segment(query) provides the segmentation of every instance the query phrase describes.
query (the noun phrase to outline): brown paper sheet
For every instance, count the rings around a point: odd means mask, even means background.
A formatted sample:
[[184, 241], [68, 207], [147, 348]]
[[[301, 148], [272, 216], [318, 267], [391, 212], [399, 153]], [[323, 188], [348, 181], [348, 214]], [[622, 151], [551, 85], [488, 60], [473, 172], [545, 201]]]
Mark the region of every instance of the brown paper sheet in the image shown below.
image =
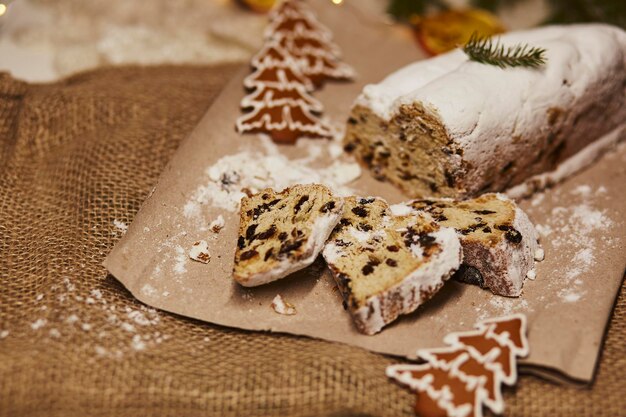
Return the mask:
[[[163, 173], [156, 189], [144, 205], [125, 235], [105, 261], [107, 269], [140, 300], [153, 307], [217, 324], [251, 330], [265, 330], [302, 335], [350, 344], [381, 353], [412, 357], [417, 348], [440, 346], [446, 333], [470, 328], [478, 319], [522, 311], [528, 316], [531, 353], [524, 364], [566, 379], [584, 382], [591, 381], [605, 330], [626, 266], [624, 240], [626, 236], [625, 214], [626, 148], [622, 147], [602, 159], [599, 163], [562, 184], [521, 204], [539, 228], [547, 258], [537, 266], [537, 279], [526, 281], [522, 297], [515, 299], [499, 297], [473, 286], [451, 282], [427, 304], [411, 315], [405, 316], [376, 336], [366, 336], [357, 332], [322, 261], [286, 279], [261, 287], [249, 289], [238, 286], [230, 278], [238, 221], [237, 213], [202, 205], [200, 214], [192, 218], [184, 216], [185, 205], [192, 199], [197, 188], [207, 181], [206, 169], [222, 157], [248, 149], [264, 152], [256, 135], [239, 136], [234, 130], [235, 119], [240, 115], [239, 103], [244, 94], [241, 81], [248, 72], [247, 68], [236, 75], [179, 150]], [[390, 72], [423, 56], [406, 34], [359, 12], [353, 7], [337, 7], [326, 1], [312, 1], [321, 21], [333, 29], [337, 43], [342, 47], [344, 60], [355, 67], [359, 75], [355, 83], [331, 83], [314, 95], [325, 105], [325, 115], [340, 126], [346, 118], [351, 104], [365, 83], [376, 82]], [[359, 179], [349, 185], [361, 195], [380, 195], [394, 203], [405, 198], [392, 187], [374, 180], [364, 171]], [[208, 241], [212, 259], [208, 265], [188, 259], [188, 249], [201, 238]], [[271, 307], [272, 300], [279, 293], [298, 310], [295, 316], [278, 315]], [[227, 225], [217, 236], [203, 228], [220, 214], [224, 216]], [[302, 157], [303, 147], [281, 146], [279, 150], [289, 157]]]

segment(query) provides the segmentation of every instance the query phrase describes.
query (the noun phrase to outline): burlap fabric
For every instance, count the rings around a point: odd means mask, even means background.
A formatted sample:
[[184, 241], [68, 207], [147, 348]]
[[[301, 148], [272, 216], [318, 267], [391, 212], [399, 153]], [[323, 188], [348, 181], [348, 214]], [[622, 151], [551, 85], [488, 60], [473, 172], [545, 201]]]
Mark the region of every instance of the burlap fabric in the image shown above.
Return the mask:
[[[388, 381], [383, 370], [395, 360], [352, 347], [305, 338], [236, 331], [144, 308], [100, 265], [155, 184], [159, 174], [182, 139], [192, 130], [234, 68], [178, 67], [104, 69], [79, 75], [51, 85], [28, 85], [2, 75], [0, 81], [0, 415], [5, 416], [314, 416], [365, 415], [369, 416], [411, 416], [414, 396]], [[622, 291], [608, 334], [597, 379], [591, 391], [559, 387], [532, 377], [522, 377], [517, 389], [506, 392], [507, 416], [625, 416], [626, 399], [623, 383], [626, 376], [626, 299]]]

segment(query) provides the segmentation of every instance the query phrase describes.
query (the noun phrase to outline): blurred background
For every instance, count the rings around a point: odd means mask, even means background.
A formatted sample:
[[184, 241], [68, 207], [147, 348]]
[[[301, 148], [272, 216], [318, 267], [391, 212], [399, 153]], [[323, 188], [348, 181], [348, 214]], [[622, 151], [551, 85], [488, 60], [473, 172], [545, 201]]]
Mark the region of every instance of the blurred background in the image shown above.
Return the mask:
[[[107, 65], [136, 64], [146, 65], [169, 64], [205, 64], [229, 62], [244, 62], [260, 47], [268, 12], [276, 0], [153, 0], [146, 2], [115, 0], [0, 0], [0, 71], [9, 71], [14, 77], [33, 82], [51, 81], [81, 71]], [[316, 0], [333, 2], [338, 7], [350, 7], [375, 24], [394, 24], [416, 38], [416, 45], [431, 54], [440, 53], [461, 43], [474, 31], [490, 34], [552, 22], [605, 21], [623, 26], [626, 0], [354, 0]]]

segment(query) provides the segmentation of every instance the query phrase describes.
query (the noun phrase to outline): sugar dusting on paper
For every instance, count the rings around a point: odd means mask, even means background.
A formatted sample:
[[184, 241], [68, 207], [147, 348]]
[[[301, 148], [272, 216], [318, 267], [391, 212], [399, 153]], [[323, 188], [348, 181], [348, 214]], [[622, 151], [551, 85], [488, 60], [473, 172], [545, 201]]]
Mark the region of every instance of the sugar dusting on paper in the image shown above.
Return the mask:
[[[206, 169], [202, 181], [182, 207], [181, 223], [175, 225], [175, 232], [164, 241], [159, 249], [160, 262], [155, 266], [151, 275], [151, 279], [159, 279], [165, 274], [169, 274], [184, 292], [192, 292], [191, 288], [185, 283], [184, 278], [190, 267], [186, 261], [191, 260], [200, 263], [208, 263], [217, 246], [225, 244], [220, 239], [220, 232], [227, 226], [226, 221], [228, 214], [236, 216], [241, 198], [248, 193], [254, 193], [268, 187], [280, 190], [295, 184], [320, 183], [326, 185], [339, 195], [351, 195], [355, 192], [347, 185], [361, 176], [361, 167], [350, 157], [345, 155], [339, 138], [329, 141], [301, 139], [294, 145], [303, 156], [296, 159], [290, 159], [279, 151], [279, 147], [266, 135], [257, 135], [262, 148], [254, 150], [248, 149], [221, 158]], [[151, 298], [166, 297], [170, 293], [166, 291], [161, 293], [148, 283], [142, 290], [142, 294]], [[224, 213], [210, 217], [207, 212], [209, 208], [214, 214], [216, 210]], [[194, 241], [189, 241], [190, 235], [194, 235]], [[183, 225], [191, 228], [184, 230]]]
[[[617, 224], [618, 220], [611, 219], [606, 209], [601, 208], [603, 199], [608, 191], [603, 185], [593, 189], [590, 185], [580, 185], [567, 192], [556, 188], [535, 195], [530, 202], [531, 211], [540, 211], [550, 200], [559, 202], [563, 193], [568, 193], [566, 201], [574, 201], [565, 206], [556, 206], [545, 216], [547, 220], [542, 224], [535, 224], [543, 246], [547, 249], [545, 257], [550, 257], [561, 267], [555, 271], [545, 271], [537, 280], [550, 279], [546, 284], [548, 291], [537, 300], [526, 299], [523, 294], [520, 298], [501, 297], [490, 294], [483, 303], [476, 305], [475, 309], [479, 319], [484, 319], [496, 313], [506, 315], [518, 312], [532, 312], [537, 304], [545, 303], [549, 299], [556, 299], [556, 302], [567, 304], [575, 303], [587, 296], [585, 288], [590, 288], [589, 280], [599, 278], [590, 274], [596, 265], [599, 253], [620, 243], [618, 238], [608, 238], [606, 232]], [[531, 286], [535, 277], [532, 273], [525, 285]], [[544, 253], [541, 251], [534, 256], [540, 260], [544, 257]]]
[[[339, 195], [349, 195], [353, 191], [346, 185], [361, 176], [361, 168], [355, 161], [343, 161], [341, 154], [335, 148], [341, 149], [340, 144], [320, 141], [298, 140], [297, 147], [305, 148], [308, 154], [303, 158], [293, 160], [280, 153], [278, 148], [266, 135], [259, 135], [264, 149], [260, 151], [245, 150], [235, 154], [224, 156], [205, 170], [206, 180], [204, 184], [199, 186], [183, 207], [183, 215], [188, 218], [201, 215], [201, 206], [210, 206], [233, 212], [237, 211], [242, 197], [246, 195], [246, 191], [254, 193], [268, 187], [281, 190], [291, 185], [317, 183], [326, 185]], [[314, 168], [313, 164], [324, 159], [331, 161], [325, 166]]]
[[[589, 273], [596, 264], [597, 253], [618, 243], [616, 238], [607, 238], [605, 232], [615, 225], [615, 221], [610, 218], [606, 210], [596, 207], [593, 202], [607, 192], [602, 186], [594, 190], [590, 185], [581, 185], [570, 191], [571, 196], [575, 199], [575, 203], [567, 206], [558, 206], [553, 208], [550, 214], [548, 222], [536, 225], [541, 239], [545, 241], [549, 240], [552, 247], [552, 256], [558, 257], [559, 264], [564, 267], [550, 285], [551, 289], [555, 291], [561, 302], [570, 303], [576, 302], [586, 295], [585, 286], [585, 280], [590, 278]], [[568, 247], [567, 251], [559, 250]]]

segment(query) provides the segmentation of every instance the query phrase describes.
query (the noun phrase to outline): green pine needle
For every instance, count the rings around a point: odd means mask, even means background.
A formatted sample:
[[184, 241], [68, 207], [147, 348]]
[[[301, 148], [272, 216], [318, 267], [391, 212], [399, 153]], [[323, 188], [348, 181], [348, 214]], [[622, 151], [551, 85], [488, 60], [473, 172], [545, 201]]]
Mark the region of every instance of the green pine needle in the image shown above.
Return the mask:
[[524, 67], [537, 68], [546, 63], [545, 54], [546, 50], [542, 48], [532, 47], [526, 44], [509, 47], [504, 47], [499, 40], [494, 43], [492, 39], [488, 37], [481, 37], [475, 31], [463, 48], [463, 50], [471, 60], [481, 63], [497, 66], [501, 68], [512, 67]]

